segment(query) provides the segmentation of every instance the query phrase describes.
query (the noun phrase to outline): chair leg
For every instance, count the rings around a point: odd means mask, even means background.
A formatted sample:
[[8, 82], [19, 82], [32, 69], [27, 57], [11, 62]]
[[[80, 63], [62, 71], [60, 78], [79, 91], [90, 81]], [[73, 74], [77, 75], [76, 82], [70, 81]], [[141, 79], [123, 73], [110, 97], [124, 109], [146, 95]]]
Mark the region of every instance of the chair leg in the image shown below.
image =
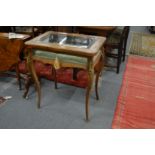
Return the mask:
[[19, 85], [19, 90], [23, 89], [22, 88], [21, 83], [21, 78], [19, 70], [19, 67], [17, 63], [15, 67], [16, 69], [16, 74]]
[[126, 49], [127, 39], [124, 44], [123, 53], [123, 63], [125, 61], [126, 51]]
[[116, 73], [118, 74], [120, 69], [121, 60], [122, 56], [122, 49], [119, 49], [118, 52], [117, 65], [117, 69]]
[[98, 83], [100, 74], [98, 72], [96, 73], [95, 86], [95, 90], [96, 96], [96, 100], [99, 100], [98, 85]]
[[117, 64], [117, 69], [116, 73], [119, 74], [119, 70], [120, 66], [121, 65]]

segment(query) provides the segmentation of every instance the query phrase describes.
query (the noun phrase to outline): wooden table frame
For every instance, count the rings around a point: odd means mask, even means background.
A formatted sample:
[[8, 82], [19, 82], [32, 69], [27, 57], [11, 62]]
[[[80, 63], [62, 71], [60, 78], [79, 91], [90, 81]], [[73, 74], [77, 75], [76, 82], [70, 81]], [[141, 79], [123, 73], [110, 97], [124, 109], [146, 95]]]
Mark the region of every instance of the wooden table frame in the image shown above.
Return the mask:
[[[86, 69], [88, 72], [88, 86], [86, 92], [86, 100], [85, 104], [86, 114], [86, 120], [89, 120], [89, 99], [93, 81], [94, 77], [94, 70], [95, 66], [97, 66], [96, 69], [97, 73], [95, 82], [96, 94], [96, 98], [99, 99], [97, 88], [98, 86], [98, 82], [99, 76], [103, 67], [103, 46], [106, 39], [107, 38], [102, 37], [90, 36], [78, 34], [63, 33], [57, 32], [49, 31], [33, 39], [26, 42], [26, 46], [28, 54], [27, 63], [29, 67], [30, 74], [31, 74], [34, 80], [36, 88], [38, 95], [38, 108], [40, 108], [41, 92], [40, 84], [34, 68], [33, 61], [34, 60], [38, 60], [53, 65], [53, 62], [38, 58], [32, 55], [32, 50], [34, 49], [38, 49], [56, 53], [59, 54], [64, 54], [76, 56], [83, 57], [87, 59], [87, 64], [85, 67], [80, 65], [74, 66], [74, 67]], [[59, 45], [56, 43], [46, 43], [39, 41], [40, 39], [45, 37], [50, 34], [64, 34], [74, 36], [87, 37], [91, 37], [95, 38], [96, 41], [95, 42], [89, 49], [80, 48], [68, 46], [63, 46]], [[72, 64], [68, 64], [72, 67], [73, 67]], [[63, 65], [66, 67], [66, 64]]]

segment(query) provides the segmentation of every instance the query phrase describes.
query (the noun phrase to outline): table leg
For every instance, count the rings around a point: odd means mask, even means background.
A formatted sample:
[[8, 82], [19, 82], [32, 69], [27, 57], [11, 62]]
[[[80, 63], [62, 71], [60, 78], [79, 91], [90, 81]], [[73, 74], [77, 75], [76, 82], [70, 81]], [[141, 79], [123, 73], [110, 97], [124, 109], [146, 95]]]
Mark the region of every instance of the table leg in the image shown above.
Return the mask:
[[30, 87], [33, 82], [32, 81], [32, 77], [29, 75], [27, 75], [25, 86], [25, 91], [23, 97], [24, 98], [28, 99], [28, 92]]
[[99, 100], [98, 86], [98, 83], [100, 75], [104, 66], [104, 58], [102, 54], [98, 64], [97, 65], [96, 69], [95, 67], [96, 74], [95, 85], [96, 99]]
[[34, 66], [33, 60], [32, 57], [32, 53], [31, 49], [29, 49], [28, 54], [28, 61], [27, 59], [28, 63], [28, 68], [31, 75], [34, 81], [35, 86], [38, 96], [37, 103], [39, 109], [40, 107], [41, 93], [40, 83], [37, 76]]
[[86, 92], [86, 100], [85, 105], [86, 117], [86, 121], [89, 121], [89, 100], [92, 86], [93, 82], [94, 74], [94, 69], [92, 63], [92, 61], [90, 60], [88, 60], [88, 84]]

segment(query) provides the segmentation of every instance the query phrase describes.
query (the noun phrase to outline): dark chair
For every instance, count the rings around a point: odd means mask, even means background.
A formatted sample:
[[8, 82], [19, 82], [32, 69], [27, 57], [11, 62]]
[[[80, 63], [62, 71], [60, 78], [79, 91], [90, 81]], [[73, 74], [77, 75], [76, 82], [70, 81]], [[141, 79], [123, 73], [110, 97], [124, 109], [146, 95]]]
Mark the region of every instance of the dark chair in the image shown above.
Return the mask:
[[[107, 40], [105, 44], [105, 53], [108, 59], [108, 57], [110, 57], [116, 59], [117, 59], [117, 63], [116, 66], [110, 66], [111, 67], [116, 67], [117, 69], [117, 71], [115, 72], [119, 73], [121, 61], [123, 61], [121, 60], [125, 61], [126, 49], [127, 42], [129, 31], [129, 26], [126, 26], [121, 30], [116, 29], [113, 33], [112, 31], [111, 35], [107, 38]], [[109, 66], [107, 63], [106, 66], [110, 67]]]

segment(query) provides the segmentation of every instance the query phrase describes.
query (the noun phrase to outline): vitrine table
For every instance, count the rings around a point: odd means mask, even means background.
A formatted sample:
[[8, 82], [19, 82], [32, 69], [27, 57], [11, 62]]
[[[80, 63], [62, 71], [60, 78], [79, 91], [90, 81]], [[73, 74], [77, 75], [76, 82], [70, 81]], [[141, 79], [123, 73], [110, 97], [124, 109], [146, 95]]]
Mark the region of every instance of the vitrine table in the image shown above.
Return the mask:
[[[88, 85], [86, 91], [86, 103], [85, 101], [86, 109], [86, 120], [89, 120], [89, 98], [93, 82], [94, 74], [96, 72], [96, 78], [95, 82], [96, 94], [97, 99], [99, 98], [98, 95], [97, 87], [99, 76], [103, 66], [103, 53], [104, 55], [103, 46], [106, 39], [107, 38], [101, 37], [93, 36], [77, 34], [65, 33], [49, 31], [33, 39], [26, 42], [26, 46], [28, 54], [27, 63], [28, 64], [30, 73], [33, 77], [38, 95], [38, 108], [40, 108], [40, 104], [41, 94], [40, 84], [34, 68], [33, 61], [33, 60], [37, 60], [47, 64], [47, 63], [50, 64], [56, 69], [63, 67], [79, 68], [84, 69], [88, 71]], [[95, 72], [94, 71], [95, 68]]]

